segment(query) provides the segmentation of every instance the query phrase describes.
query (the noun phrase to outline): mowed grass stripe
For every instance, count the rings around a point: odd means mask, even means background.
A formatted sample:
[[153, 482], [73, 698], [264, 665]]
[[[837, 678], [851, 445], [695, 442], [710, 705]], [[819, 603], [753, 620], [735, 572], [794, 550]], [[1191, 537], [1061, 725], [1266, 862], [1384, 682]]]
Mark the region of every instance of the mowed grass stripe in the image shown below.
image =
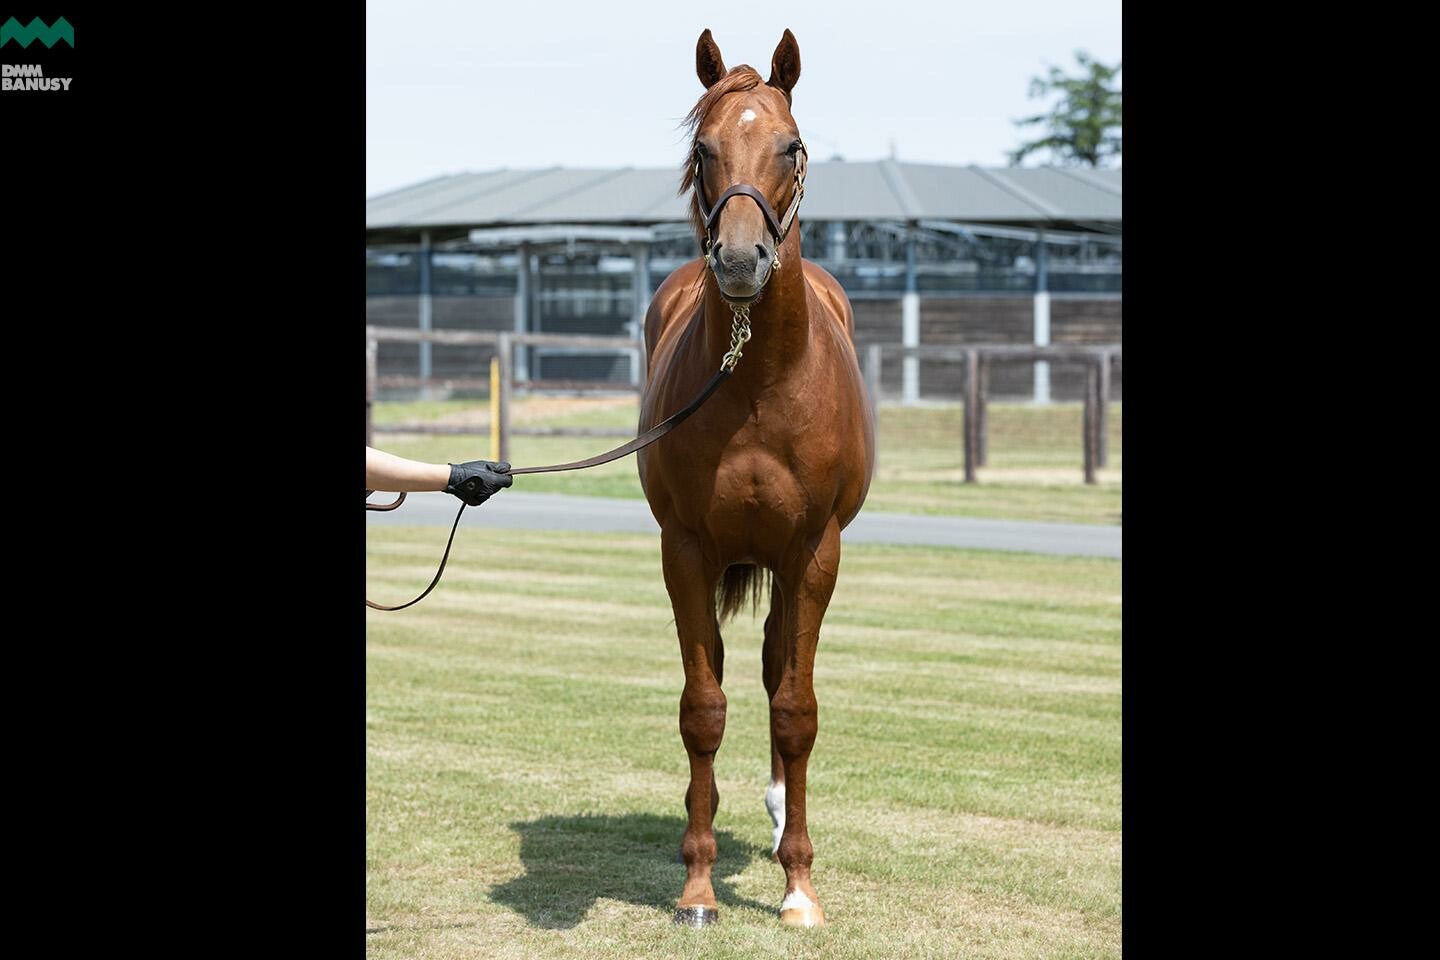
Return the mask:
[[[1120, 704], [1119, 563], [1107, 560], [863, 545], [847, 546], [816, 664], [821, 729], [810, 771], [810, 823], [816, 850], [816, 882], [832, 922], [824, 931], [783, 931], [774, 917], [784, 875], [769, 858], [770, 828], [761, 800], [769, 775], [768, 714], [760, 673], [761, 618], [743, 615], [726, 627], [727, 735], [717, 759], [720, 926], [701, 932], [671, 928], [668, 915], [685, 873], [676, 861], [688, 768], [675, 716], [683, 678], [655, 537], [500, 531], [462, 528], [443, 586], [418, 606], [397, 614], [367, 613], [367, 944], [375, 957], [1119, 956]], [[367, 595], [399, 596], [428, 582], [438, 551], [435, 528], [372, 527]]]

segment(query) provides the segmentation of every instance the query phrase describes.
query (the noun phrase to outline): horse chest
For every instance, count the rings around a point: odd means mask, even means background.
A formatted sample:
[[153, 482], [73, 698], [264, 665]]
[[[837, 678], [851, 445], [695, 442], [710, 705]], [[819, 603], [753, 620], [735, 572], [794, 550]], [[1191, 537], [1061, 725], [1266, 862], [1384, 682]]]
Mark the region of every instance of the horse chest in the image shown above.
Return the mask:
[[[719, 541], [732, 541], [749, 551], [764, 554], [782, 551], [797, 534], [822, 525], [834, 502], [833, 475], [824, 442], [791, 432], [779, 424], [769, 427], [752, 423], [734, 435], [715, 464], [714, 483], [707, 506], [705, 522]], [[803, 477], [825, 477], [819, 486]]]

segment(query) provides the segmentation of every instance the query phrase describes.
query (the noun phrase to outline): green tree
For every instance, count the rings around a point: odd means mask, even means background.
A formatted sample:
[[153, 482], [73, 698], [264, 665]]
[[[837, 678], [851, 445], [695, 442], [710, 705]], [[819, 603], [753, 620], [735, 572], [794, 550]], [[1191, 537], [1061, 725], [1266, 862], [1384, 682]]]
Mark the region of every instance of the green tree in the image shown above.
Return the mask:
[[1048, 134], [1010, 153], [1010, 165], [1018, 165], [1029, 154], [1046, 148], [1061, 165], [1087, 165], [1099, 168], [1108, 157], [1121, 156], [1122, 96], [1117, 79], [1122, 64], [1109, 67], [1093, 59], [1083, 51], [1076, 51], [1080, 73], [1076, 76], [1066, 76], [1060, 68], [1050, 67], [1048, 78], [1032, 78], [1029, 95], [1032, 99], [1058, 92], [1063, 95], [1050, 112], [1014, 121], [1017, 126], [1048, 124]]

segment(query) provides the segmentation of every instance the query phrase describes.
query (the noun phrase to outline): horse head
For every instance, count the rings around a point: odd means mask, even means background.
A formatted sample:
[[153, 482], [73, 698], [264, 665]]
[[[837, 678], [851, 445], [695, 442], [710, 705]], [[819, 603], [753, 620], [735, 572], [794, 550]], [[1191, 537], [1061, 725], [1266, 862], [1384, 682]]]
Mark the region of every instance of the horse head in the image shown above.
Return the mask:
[[690, 219], [706, 252], [706, 263], [725, 299], [741, 305], [756, 300], [779, 263], [779, 253], [801, 199], [807, 159], [806, 150], [791, 112], [792, 90], [800, 75], [800, 55], [794, 35], [787, 29], [773, 54], [770, 79], [764, 82], [754, 68], [743, 64], [728, 70], [708, 28], [699, 37], [696, 54], [696, 72], [706, 91], [685, 119], [692, 133], [679, 192], [693, 191]]

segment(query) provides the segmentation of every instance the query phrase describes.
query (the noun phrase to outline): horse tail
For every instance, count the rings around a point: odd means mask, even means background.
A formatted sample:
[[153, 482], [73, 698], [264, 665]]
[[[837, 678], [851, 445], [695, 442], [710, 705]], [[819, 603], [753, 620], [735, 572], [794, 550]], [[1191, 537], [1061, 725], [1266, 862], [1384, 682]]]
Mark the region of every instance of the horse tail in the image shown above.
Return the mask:
[[770, 571], [755, 564], [736, 564], [726, 568], [716, 592], [717, 621], [721, 623], [726, 621], [744, 605], [748, 596], [752, 614], [757, 611], [761, 601], [770, 591]]

